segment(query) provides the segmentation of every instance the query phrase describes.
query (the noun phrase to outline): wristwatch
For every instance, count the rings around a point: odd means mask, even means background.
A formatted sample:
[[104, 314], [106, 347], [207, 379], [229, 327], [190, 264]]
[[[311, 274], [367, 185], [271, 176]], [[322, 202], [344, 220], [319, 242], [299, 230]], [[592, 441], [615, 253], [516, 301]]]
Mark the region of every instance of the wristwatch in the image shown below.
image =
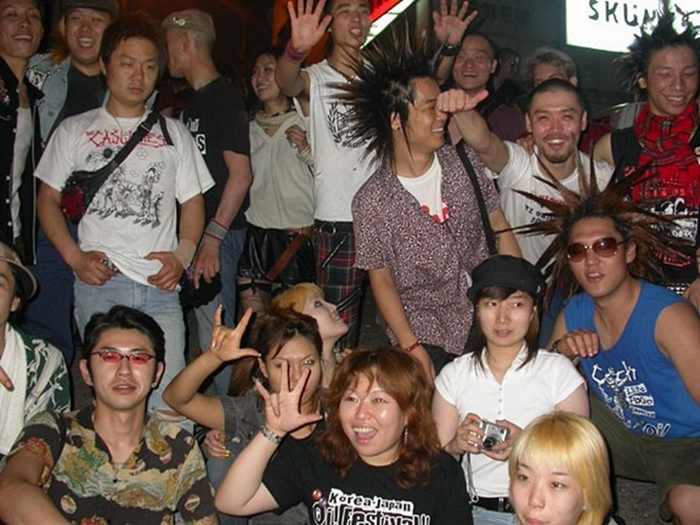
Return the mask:
[[447, 57], [452, 57], [457, 55], [459, 51], [461, 46], [458, 44], [450, 45], [452, 44], [443, 44], [440, 51], [440, 55]]

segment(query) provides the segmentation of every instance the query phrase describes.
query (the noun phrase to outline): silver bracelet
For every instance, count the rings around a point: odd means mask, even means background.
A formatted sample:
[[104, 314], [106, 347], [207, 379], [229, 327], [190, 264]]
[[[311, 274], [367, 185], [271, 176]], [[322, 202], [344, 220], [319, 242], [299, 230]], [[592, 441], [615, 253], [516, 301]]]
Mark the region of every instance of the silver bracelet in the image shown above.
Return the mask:
[[265, 438], [273, 444], [278, 445], [283, 441], [283, 437], [278, 435], [271, 430], [266, 424], [261, 426], [260, 431], [264, 438]]

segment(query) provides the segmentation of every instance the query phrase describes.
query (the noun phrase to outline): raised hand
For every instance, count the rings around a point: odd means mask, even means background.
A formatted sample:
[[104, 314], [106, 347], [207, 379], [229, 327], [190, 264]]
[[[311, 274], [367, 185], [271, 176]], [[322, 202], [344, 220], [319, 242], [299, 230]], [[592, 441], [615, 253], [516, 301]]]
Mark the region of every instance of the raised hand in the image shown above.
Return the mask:
[[287, 9], [289, 13], [291, 26], [291, 37], [290, 44], [294, 51], [300, 54], [307, 54], [320, 41], [331, 22], [331, 15], [323, 15], [323, 10], [326, 0], [320, 0], [314, 8], [314, 0], [297, 0], [297, 7], [295, 11], [293, 0], [287, 1]]
[[300, 404], [311, 370], [306, 368], [293, 389], [290, 390], [289, 371], [289, 364], [283, 360], [280, 393], [271, 393], [260, 383], [256, 381], [256, 387], [259, 393], [264, 400], [265, 404], [266, 424], [271, 431], [280, 437], [301, 427], [318, 421], [323, 417], [319, 414], [302, 414], [300, 410]]
[[448, 11], [447, 0], [440, 0], [440, 10], [432, 13], [435, 34], [436, 38], [441, 44], [450, 46], [459, 45], [465, 32], [468, 27], [478, 14], [478, 11], [474, 10], [466, 17], [469, 5], [469, 1], [464, 1], [459, 9], [457, 10], [458, 0], [450, 0], [449, 10]]
[[235, 329], [228, 328], [222, 324], [222, 308], [220, 305], [216, 310], [211, 337], [211, 346], [210, 351], [215, 355], [223, 362], [233, 361], [245, 357], [259, 357], [260, 355], [258, 351], [251, 349], [244, 349], [240, 348], [240, 344], [252, 314], [253, 310], [249, 308], [244, 314]]
[[468, 111], [474, 109], [480, 102], [488, 97], [488, 90], [482, 90], [474, 95], [470, 95], [463, 90], [459, 89], [450, 89], [439, 94], [436, 103], [436, 109], [449, 114], [453, 114]]

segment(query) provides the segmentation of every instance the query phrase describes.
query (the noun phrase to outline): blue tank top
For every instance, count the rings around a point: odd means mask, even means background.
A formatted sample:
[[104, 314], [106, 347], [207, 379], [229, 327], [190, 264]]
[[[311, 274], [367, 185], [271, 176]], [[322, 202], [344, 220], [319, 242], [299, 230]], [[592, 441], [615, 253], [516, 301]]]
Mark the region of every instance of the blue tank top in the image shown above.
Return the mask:
[[[700, 407], [689, 393], [672, 362], [663, 354], [656, 344], [654, 335], [657, 318], [665, 308], [684, 300], [675, 294], [661, 287], [641, 281], [641, 291], [636, 305], [619, 340], [610, 348], [599, 352], [595, 357], [582, 359], [581, 363], [591, 390], [630, 430], [640, 434], [660, 438], [675, 438], [700, 437]], [[566, 330], [585, 329], [595, 332], [593, 302], [587, 294], [580, 294], [573, 297], [565, 310]]]

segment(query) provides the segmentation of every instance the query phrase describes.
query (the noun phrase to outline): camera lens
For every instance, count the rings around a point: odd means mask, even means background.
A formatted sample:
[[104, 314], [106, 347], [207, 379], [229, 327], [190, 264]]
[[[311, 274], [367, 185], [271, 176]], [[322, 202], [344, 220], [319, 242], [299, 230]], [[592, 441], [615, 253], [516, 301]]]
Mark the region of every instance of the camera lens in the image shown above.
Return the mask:
[[483, 439], [483, 449], [489, 451], [498, 443], [497, 439], [491, 436], [489, 436]]

